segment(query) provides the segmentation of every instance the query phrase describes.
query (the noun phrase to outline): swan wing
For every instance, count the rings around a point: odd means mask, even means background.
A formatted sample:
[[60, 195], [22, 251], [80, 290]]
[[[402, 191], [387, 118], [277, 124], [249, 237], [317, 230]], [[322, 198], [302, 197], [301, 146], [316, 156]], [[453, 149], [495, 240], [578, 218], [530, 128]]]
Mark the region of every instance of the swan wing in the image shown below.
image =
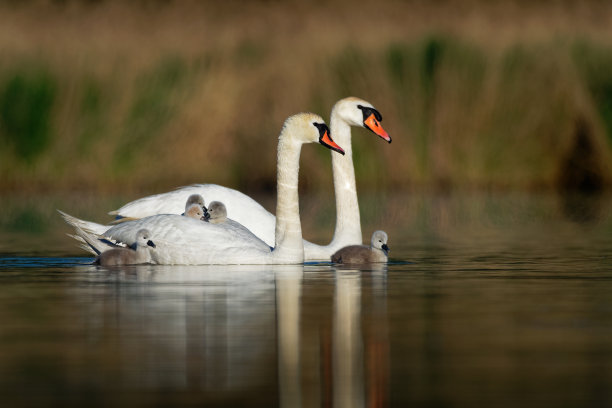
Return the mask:
[[193, 194], [200, 194], [206, 202], [219, 201], [225, 205], [227, 210], [227, 217], [237, 221], [270, 246], [274, 245], [275, 235], [275, 216], [268, 211], [256, 201], [250, 197], [236, 190], [214, 184], [197, 184], [178, 188], [173, 191], [144, 197], [131, 202], [118, 209], [109, 213], [118, 217], [142, 218], [159, 214], [181, 214], [184, 210], [186, 199]]
[[151, 252], [153, 262], [161, 264], [255, 264], [268, 263], [271, 252], [270, 247], [242, 225], [231, 223], [213, 224], [187, 217], [171, 214], [160, 214], [116, 225], [107, 230], [104, 235], [118, 241], [124, 242], [134, 236], [136, 231], [146, 227], [151, 233], [151, 238], [156, 246]]

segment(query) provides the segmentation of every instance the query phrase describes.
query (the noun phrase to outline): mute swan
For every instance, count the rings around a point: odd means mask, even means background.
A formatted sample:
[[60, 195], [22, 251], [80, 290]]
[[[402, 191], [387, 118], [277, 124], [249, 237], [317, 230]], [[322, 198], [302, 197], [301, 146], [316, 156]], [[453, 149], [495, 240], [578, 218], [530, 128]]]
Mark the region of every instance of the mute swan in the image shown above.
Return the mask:
[[[326, 260], [338, 249], [348, 245], [362, 243], [362, 236], [352, 154], [350, 126], [364, 127], [390, 143], [391, 139], [380, 123], [382, 116], [369, 102], [355, 97], [348, 97], [338, 101], [332, 108], [330, 126], [332, 135], [338, 144], [344, 148], [346, 153], [343, 157], [332, 153], [332, 163], [336, 205], [336, 223], [334, 235], [330, 244], [322, 246], [304, 240], [305, 260]], [[270, 246], [274, 246], [275, 228], [275, 216], [250, 197], [236, 190], [213, 184], [198, 184], [179, 188], [170, 192], [149, 196], [130, 202], [119, 209], [108, 213], [119, 217], [140, 218], [156, 214], [171, 213], [178, 213], [186, 197], [191, 194], [200, 194], [206, 197], [214, 197], [226, 205], [228, 217], [242, 224]]]
[[[169, 214], [156, 215], [119, 224], [104, 232], [103, 236], [121, 241], [123, 237], [128, 237], [138, 230], [145, 228], [152, 232], [155, 237], [156, 249], [152, 254], [154, 262], [161, 264], [290, 264], [303, 262], [304, 257], [299, 210], [298, 183], [299, 161], [302, 144], [317, 142], [342, 154], [345, 152], [329, 137], [329, 130], [320, 116], [308, 112], [289, 117], [285, 122], [278, 139], [277, 164], [277, 215], [275, 230], [275, 246], [273, 250], [264, 242], [243, 227], [238, 229], [233, 223], [214, 224], [201, 222], [192, 218]], [[80, 227], [89, 233], [95, 233], [88, 227], [100, 228], [94, 224], [63, 214], [67, 222], [76, 227]]]
[[331, 261], [335, 263], [352, 264], [362, 264], [387, 262], [388, 258], [389, 247], [387, 246], [388, 236], [384, 231], [378, 230], [373, 233], [370, 246], [362, 245], [353, 245], [345, 247], [339, 250], [331, 256]]

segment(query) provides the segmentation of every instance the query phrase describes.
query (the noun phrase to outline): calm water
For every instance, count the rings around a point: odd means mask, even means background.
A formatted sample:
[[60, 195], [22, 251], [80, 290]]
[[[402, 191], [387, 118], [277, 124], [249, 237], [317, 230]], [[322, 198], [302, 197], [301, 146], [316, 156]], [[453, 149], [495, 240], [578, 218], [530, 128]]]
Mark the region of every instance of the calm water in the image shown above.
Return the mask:
[[[358, 270], [337, 268], [330, 265], [198, 267], [136, 266], [110, 270], [93, 266], [65, 235], [68, 231], [53, 211], [59, 207], [76, 215], [104, 221], [104, 211], [92, 207], [93, 202], [108, 211], [115, 203], [88, 197], [51, 197], [42, 201], [23, 197], [2, 197], [3, 214], [0, 220], [0, 402], [1, 406], [164, 406], [361, 407], [612, 406], [612, 221], [609, 197], [571, 200], [552, 195], [489, 195], [415, 196], [363, 198], [364, 235], [379, 227], [388, 231], [393, 260], [388, 266]], [[304, 214], [315, 223], [305, 232], [323, 241], [331, 235], [327, 215], [330, 203], [305, 204]]]

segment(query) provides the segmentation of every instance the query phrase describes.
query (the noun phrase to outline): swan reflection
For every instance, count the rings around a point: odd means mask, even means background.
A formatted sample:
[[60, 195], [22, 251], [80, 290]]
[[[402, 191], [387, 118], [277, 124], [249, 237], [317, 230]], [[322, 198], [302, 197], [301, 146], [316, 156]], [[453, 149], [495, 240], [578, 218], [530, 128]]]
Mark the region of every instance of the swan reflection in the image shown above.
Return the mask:
[[[385, 401], [385, 384], [379, 380], [386, 378], [388, 341], [384, 327], [366, 330], [362, 329], [362, 283], [365, 278], [369, 289], [377, 291], [384, 287], [386, 266], [374, 271], [336, 269], [330, 265], [260, 266], [237, 265], [227, 266], [174, 266], [138, 265], [117, 269], [91, 268], [88, 293], [91, 298], [85, 307], [94, 308], [86, 315], [99, 317], [86, 322], [93, 341], [102, 343], [122, 362], [118, 373], [124, 386], [148, 389], [161, 387], [201, 392], [209, 391], [228, 399], [255, 395], [260, 403], [288, 407], [323, 405], [343, 407], [380, 406], [376, 401]], [[377, 325], [384, 326], [385, 305], [368, 304], [366, 326], [378, 320]], [[335, 289], [321, 295], [321, 279], [335, 279]], [[304, 303], [317, 306], [315, 314]], [[380, 292], [367, 299], [381, 299]]]

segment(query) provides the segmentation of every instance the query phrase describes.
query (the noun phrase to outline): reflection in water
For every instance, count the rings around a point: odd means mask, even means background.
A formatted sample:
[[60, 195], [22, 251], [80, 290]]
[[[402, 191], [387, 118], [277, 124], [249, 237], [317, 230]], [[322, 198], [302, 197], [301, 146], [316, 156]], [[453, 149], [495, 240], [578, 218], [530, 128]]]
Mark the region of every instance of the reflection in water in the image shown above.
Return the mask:
[[[336, 271], [335, 289], [331, 301], [321, 305], [325, 316], [314, 325], [303, 323], [302, 287], [306, 268], [309, 276], [335, 272], [330, 266], [162, 266], [140, 265], [113, 269], [84, 266], [80, 268], [87, 278], [87, 291], [80, 285], [67, 289], [84, 302], [83, 320], [87, 341], [101, 346], [104, 362], [100, 374], [103, 378], [112, 375], [124, 390], [147, 390], [164, 389], [221, 394], [220, 400], [238, 402], [255, 398], [259, 403], [292, 407], [319, 405], [340, 407], [385, 406], [388, 374], [388, 341], [385, 325], [385, 306], [379, 295], [384, 291], [385, 268], [364, 271], [343, 269]], [[373, 293], [380, 300], [370, 301], [367, 317], [362, 314], [362, 274], [366, 274]], [[319, 352], [311, 353], [309, 341], [318, 337]], [[370, 328], [364, 332], [361, 322], [364, 318]], [[320, 336], [308, 332], [309, 327], [315, 327]], [[325, 330], [326, 320], [332, 329]], [[310, 324], [313, 316], [306, 316]]]
[[[281, 272], [276, 274], [279, 342], [279, 381], [281, 406], [286, 407], [313, 406], [356, 407], [366, 406], [366, 396], [368, 407], [384, 407], [387, 400], [386, 394], [388, 374], [388, 342], [386, 326], [384, 301], [377, 300], [371, 307], [367, 322], [372, 328], [367, 334], [362, 331], [361, 323], [362, 319], [361, 270], [340, 269], [336, 271], [336, 285], [330, 310], [332, 314], [331, 351], [328, 339], [329, 331], [324, 330], [320, 342], [320, 358], [313, 358], [302, 362], [299, 357], [305, 352], [301, 347], [300, 339], [311, 337], [306, 333], [301, 333], [300, 318], [302, 275], [301, 267], [296, 271]], [[373, 291], [383, 291], [386, 266], [380, 265], [366, 272], [374, 283], [372, 287]], [[317, 365], [316, 370], [319, 374], [317, 382], [307, 384], [301, 377], [299, 373], [313, 371], [313, 364]], [[368, 351], [364, 350], [364, 338]], [[367, 379], [364, 373], [364, 367], [367, 372]]]
[[389, 216], [381, 225], [393, 224], [393, 259], [406, 260], [376, 269], [337, 268], [326, 263], [301, 266], [132, 266], [112, 270], [85, 265], [91, 258], [28, 257], [16, 256], [25, 241], [11, 241], [12, 233], [2, 235], [6, 256], [0, 256], [0, 395], [3, 406], [240, 406], [289, 407], [334, 406], [369, 407], [404, 406], [609, 406], [612, 402], [612, 296], [612, 220], [605, 196], [591, 223], [569, 222], [554, 194], [535, 197], [513, 194], [498, 198], [443, 197], [390, 202], [385, 209]]
[[364, 402], [363, 397], [363, 353], [360, 321], [361, 303], [361, 282], [358, 270], [337, 271], [336, 280], [336, 290], [334, 303], [333, 336], [334, 407], [362, 407]]
[[281, 407], [301, 407], [300, 362], [300, 312], [301, 290], [303, 266], [291, 266], [276, 273], [276, 286], [278, 337], [278, 368], [280, 403]]
[[[246, 266], [227, 267], [135, 266], [106, 272], [105, 279], [116, 280], [116, 287], [106, 287], [102, 305], [92, 301], [90, 305], [98, 310], [91, 310], [86, 314], [100, 317], [97, 325], [88, 321], [92, 333], [108, 332], [113, 338], [104, 341], [116, 346], [114, 352], [119, 354], [122, 384], [129, 389], [155, 389], [164, 388], [216, 392], [231, 399], [245, 397], [231, 395], [237, 391], [257, 389], [272, 391], [276, 387], [267, 380], [276, 372], [268, 362], [275, 359], [274, 353], [275, 334], [274, 271]], [[94, 279], [92, 288], [99, 284]]]
[[593, 223], [598, 221], [602, 216], [605, 197], [601, 192], [593, 192], [589, 194], [574, 192], [562, 192], [559, 195], [563, 212], [569, 220], [579, 223]]

